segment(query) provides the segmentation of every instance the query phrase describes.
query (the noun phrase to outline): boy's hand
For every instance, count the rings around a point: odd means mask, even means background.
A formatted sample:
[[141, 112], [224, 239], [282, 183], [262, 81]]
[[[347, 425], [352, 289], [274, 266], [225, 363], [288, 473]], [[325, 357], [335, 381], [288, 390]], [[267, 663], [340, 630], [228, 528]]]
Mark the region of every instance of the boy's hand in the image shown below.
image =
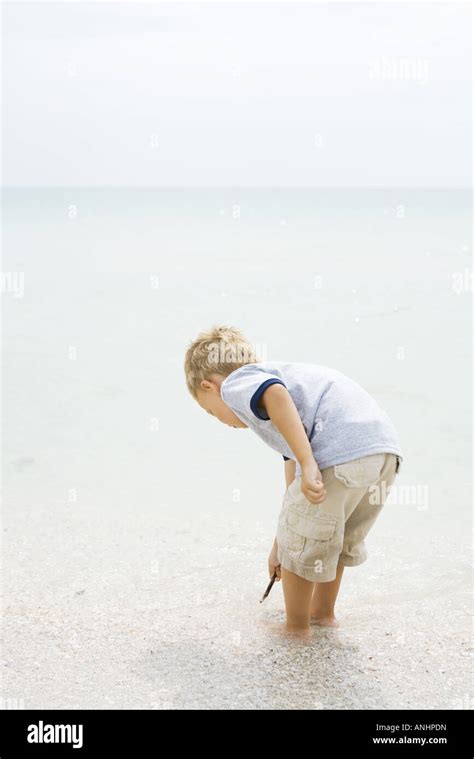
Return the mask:
[[274, 573], [276, 572], [277, 576], [276, 580], [279, 581], [281, 578], [281, 566], [278, 558], [276, 542], [274, 542], [270, 553], [268, 559], [268, 570], [270, 579], [272, 578]]
[[303, 465], [301, 469], [302, 473], [301, 488], [302, 491], [305, 496], [311, 503], [316, 504], [320, 503], [324, 500], [326, 493], [322, 480], [322, 476], [316, 461], [313, 461]]

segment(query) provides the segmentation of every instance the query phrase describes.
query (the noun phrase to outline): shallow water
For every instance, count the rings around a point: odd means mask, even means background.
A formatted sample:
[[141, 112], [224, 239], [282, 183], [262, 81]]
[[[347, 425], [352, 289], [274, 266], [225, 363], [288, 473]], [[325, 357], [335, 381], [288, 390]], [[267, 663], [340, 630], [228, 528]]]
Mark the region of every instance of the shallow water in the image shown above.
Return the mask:
[[[202, 191], [82, 190], [12, 190], [4, 193], [4, 272], [23, 272], [24, 292], [4, 291], [4, 505], [3, 512], [4, 594], [3, 699], [21, 699], [25, 708], [471, 708], [469, 615], [470, 437], [470, 291], [465, 284], [470, 262], [469, 193], [461, 191], [209, 190]], [[238, 324], [269, 358], [308, 361], [337, 367], [364, 385], [390, 414], [399, 429], [405, 457], [398, 488], [368, 538], [368, 563], [346, 571], [339, 600], [339, 630], [314, 628], [310, 642], [288, 639], [275, 629], [284, 621], [281, 585], [275, 585], [265, 604], [258, 603], [267, 582], [266, 564], [284, 488], [282, 459], [247, 430], [229, 430], [202, 412], [187, 394], [182, 373], [183, 350], [199, 329], [220, 322]]]

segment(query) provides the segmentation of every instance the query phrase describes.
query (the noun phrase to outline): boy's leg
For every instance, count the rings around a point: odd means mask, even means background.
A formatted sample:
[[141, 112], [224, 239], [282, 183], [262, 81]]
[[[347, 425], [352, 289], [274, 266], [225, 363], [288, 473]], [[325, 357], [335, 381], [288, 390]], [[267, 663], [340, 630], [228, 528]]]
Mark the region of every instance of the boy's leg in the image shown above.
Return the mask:
[[334, 581], [315, 583], [310, 608], [310, 615], [312, 620], [318, 624], [324, 626], [338, 626], [335, 616], [334, 609], [342, 578], [344, 568], [343, 564], [338, 563]]
[[310, 628], [310, 607], [314, 586], [314, 582], [309, 581], [281, 567], [281, 577], [285, 602], [287, 619], [286, 628], [288, 632], [304, 634], [309, 634]]

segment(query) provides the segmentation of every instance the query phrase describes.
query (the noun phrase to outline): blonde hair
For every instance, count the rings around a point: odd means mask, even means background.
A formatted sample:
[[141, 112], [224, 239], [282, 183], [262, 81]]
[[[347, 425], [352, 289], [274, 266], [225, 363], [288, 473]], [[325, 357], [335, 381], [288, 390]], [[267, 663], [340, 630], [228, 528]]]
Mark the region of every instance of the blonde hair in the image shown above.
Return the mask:
[[253, 346], [238, 328], [230, 326], [215, 326], [201, 332], [189, 346], [185, 354], [184, 368], [187, 386], [191, 394], [196, 399], [201, 380], [208, 379], [213, 372], [226, 376], [236, 369], [247, 364], [256, 363], [258, 359]]

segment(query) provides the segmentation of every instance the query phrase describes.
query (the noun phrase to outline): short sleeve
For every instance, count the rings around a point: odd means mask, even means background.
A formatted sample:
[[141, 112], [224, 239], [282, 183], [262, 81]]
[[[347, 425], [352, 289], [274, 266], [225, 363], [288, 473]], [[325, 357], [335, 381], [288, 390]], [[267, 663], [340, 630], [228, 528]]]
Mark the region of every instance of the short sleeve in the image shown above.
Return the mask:
[[280, 384], [286, 387], [285, 383], [277, 376], [264, 371], [254, 364], [248, 364], [230, 373], [221, 384], [221, 397], [228, 406], [238, 414], [252, 415], [261, 420], [269, 421], [269, 417], [264, 410], [258, 407], [261, 396], [271, 384]]

